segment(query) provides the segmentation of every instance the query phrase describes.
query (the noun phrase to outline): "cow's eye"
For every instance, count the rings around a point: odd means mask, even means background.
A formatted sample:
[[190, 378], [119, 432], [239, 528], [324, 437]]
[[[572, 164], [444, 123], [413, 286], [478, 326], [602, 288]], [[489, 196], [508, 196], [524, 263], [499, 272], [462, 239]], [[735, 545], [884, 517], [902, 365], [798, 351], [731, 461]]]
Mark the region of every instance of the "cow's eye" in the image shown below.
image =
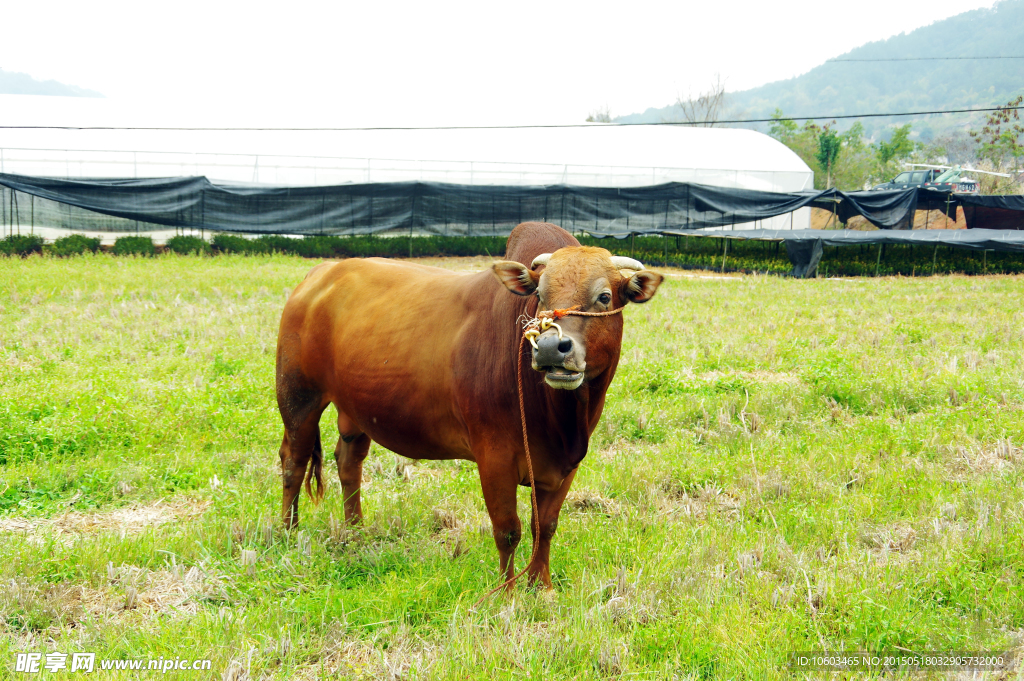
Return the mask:
[[608, 305], [611, 301], [611, 294], [607, 292], [604, 292], [599, 295], [598, 300], [602, 305]]

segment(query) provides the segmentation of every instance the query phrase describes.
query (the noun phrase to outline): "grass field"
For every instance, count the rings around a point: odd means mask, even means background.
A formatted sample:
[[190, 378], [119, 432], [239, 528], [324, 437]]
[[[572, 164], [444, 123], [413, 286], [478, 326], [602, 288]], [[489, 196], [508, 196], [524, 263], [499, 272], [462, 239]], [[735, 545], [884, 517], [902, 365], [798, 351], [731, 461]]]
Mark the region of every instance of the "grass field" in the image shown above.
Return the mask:
[[[496, 581], [497, 557], [473, 464], [458, 462], [408, 462], [375, 446], [367, 465], [363, 496], [365, 527], [346, 530], [336, 476], [318, 508], [303, 495], [300, 532], [282, 532], [277, 452], [281, 433], [272, 387], [276, 329], [283, 301], [314, 261], [285, 256], [120, 258], [89, 255], [65, 259], [0, 257], [0, 677], [13, 676], [16, 652], [95, 652], [98, 658], [211, 658], [211, 671], [169, 673], [176, 678], [492, 679], [497, 678], [790, 678], [790, 650], [1024, 651], [1024, 285], [1012, 276], [804, 280], [671, 274], [652, 303], [627, 309], [623, 361], [552, 546], [553, 594], [526, 590], [471, 607]], [[430, 262], [457, 269], [483, 269], [490, 261], [480, 258]], [[336, 439], [330, 411], [321, 422], [327, 451]], [[146, 674], [98, 670], [88, 678], [137, 678]], [[521, 516], [528, 519], [528, 493], [520, 492]], [[1022, 678], [1016, 672], [963, 678]]]

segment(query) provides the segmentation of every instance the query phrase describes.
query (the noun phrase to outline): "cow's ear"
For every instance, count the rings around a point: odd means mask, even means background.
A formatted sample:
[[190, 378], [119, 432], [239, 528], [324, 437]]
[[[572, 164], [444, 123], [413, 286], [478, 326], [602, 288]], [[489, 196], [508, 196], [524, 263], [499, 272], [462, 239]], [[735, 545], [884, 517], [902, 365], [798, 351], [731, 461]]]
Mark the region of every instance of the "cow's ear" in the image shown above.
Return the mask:
[[644, 303], [651, 299], [655, 294], [664, 277], [660, 274], [646, 270], [635, 273], [627, 279], [624, 279], [621, 285], [623, 296], [631, 302], [636, 303]]
[[537, 288], [540, 274], [529, 269], [521, 263], [510, 261], [498, 261], [491, 266], [495, 275], [504, 286], [517, 295], [526, 296], [535, 292]]

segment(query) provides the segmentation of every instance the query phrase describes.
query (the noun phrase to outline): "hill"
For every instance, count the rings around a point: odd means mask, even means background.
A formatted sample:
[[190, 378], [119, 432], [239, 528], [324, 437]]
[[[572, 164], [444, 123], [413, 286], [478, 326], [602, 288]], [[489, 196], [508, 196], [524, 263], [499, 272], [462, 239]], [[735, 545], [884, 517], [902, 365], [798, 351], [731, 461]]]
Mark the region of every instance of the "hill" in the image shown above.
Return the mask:
[[23, 73], [0, 70], [0, 94], [50, 95], [55, 96], [88, 97], [105, 97], [101, 93], [52, 80], [40, 81], [27, 74]]
[[[842, 115], [871, 112], [891, 112], [983, 107], [1002, 104], [1024, 91], [1024, 59], [962, 59], [924, 60], [933, 57], [1024, 56], [1020, 35], [1024, 35], [1024, 0], [1003, 0], [992, 8], [969, 11], [907, 33], [860, 46], [797, 77], [726, 95], [726, 114], [721, 118], [765, 118], [778, 108], [788, 115]], [[887, 127], [912, 121], [914, 130], [923, 141], [954, 128], [976, 125], [983, 119], [982, 115], [927, 116], [919, 119], [889, 118], [860, 119], [868, 137], [883, 137]], [[616, 122], [631, 123], [683, 120], [678, 106], [672, 105], [616, 118]], [[914, 59], [910, 61], [855, 61], [851, 60]], [[841, 121], [840, 129], [847, 129], [855, 120]]]

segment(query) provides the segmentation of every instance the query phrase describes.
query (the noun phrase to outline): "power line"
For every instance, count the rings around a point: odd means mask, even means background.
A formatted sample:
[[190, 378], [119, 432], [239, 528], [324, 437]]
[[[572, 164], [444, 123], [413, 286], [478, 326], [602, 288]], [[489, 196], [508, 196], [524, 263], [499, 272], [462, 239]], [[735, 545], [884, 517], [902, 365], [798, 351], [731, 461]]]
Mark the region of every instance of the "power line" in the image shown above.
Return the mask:
[[928, 57], [906, 58], [866, 58], [832, 59], [826, 60], [826, 63], [833, 62], [888, 62], [911, 61], [950, 60], [982, 60], [1005, 59], [1024, 59], [1024, 56], [962, 56], [960, 57]]
[[[332, 132], [450, 130], [533, 129], [590, 128], [654, 126], [700, 127], [707, 124], [703, 121], [697, 122], [681, 121], [674, 122], [617, 123], [597, 124], [592, 123], [470, 126], [461, 125], [441, 126], [382, 126], [360, 127], [198, 127], [154, 126], [144, 127], [122, 126], [67, 126], [45, 125], [0, 125], [0, 129], [35, 130], [118, 131], [171, 131], [208, 132]], [[794, 116], [775, 118], [730, 119], [713, 121], [714, 125], [816, 120], [916, 116], [1020, 110], [1023, 106], [942, 110], [834, 115]]]

